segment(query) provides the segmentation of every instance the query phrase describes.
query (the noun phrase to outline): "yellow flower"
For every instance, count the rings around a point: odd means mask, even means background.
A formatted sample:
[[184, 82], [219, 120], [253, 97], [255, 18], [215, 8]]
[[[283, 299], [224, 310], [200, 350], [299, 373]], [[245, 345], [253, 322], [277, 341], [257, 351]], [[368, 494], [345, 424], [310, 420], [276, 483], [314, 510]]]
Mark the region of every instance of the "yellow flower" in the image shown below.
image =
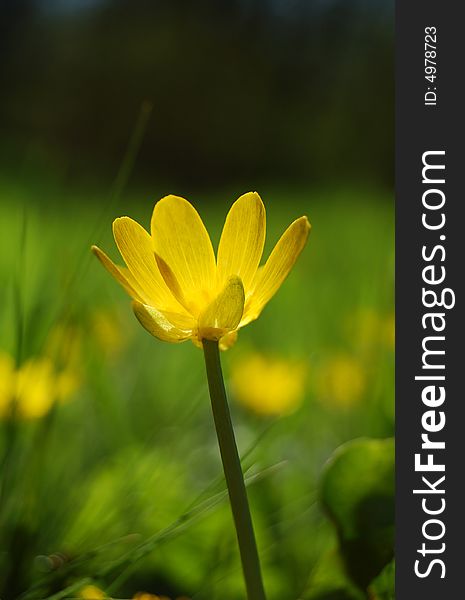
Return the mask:
[[339, 408], [348, 408], [358, 403], [361, 399], [366, 387], [366, 374], [359, 360], [348, 354], [340, 353], [327, 360], [322, 366], [317, 377], [318, 395], [321, 402]]
[[395, 341], [395, 319], [393, 313], [385, 315], [378, 312], [372, 308], [361, 308], [349, 316], [346, 325], [347, 334], [353, 341], [353, 346], [361, 353], [368, 355], [372, 355], [374, 350], [379, 349], [383, 346], [390, 350], [394, 349]]
[[151, 222], [151, 236], [136, 222], [128, 217], [117, 218], [113, 224], [114, 238], [127, 267], [116, 266], [103, 251], [93, 245], [92, 250], [107, 269], [133, 299], [133, 307], [136, 317], [147, 331], [161, 340], [171, 342], [182, 342], [189, 339], [200, 346], [202, 339], [220, 340], [223, 348], [234, 344], [238, 329], [257, 319], [264, 307], [282, 284], [305, 245], [310, 227], [307, 217], [300, 217], [290, 225], [276, 245], [264, 266], [260, 267], [266, 232], [265, 209], [258, 193], [250, 192], [240, 197], [232, 206], [227, 216], [220, 241], [216, 259], [208, 232], [195, 208], [185, 199], [171, 195], [164, 198], [155, 205]]
[[118, 355], [123, 348], [125, 339], [122, 332], [122, 329], [118, 320], [118, 315], [111, 312], [100, 309], [95, 311], [91, 318], [91, 325], [97, 342], [101, 350], [107, 355], [114, 356]]
[[138, 593], [134, 595], [133, 599], [136, 600], [170, 600], [168, 597], [164, 596], [155, 595], [150, 593], [144, 592], [138, 592]]
[[39, 418], [47, 414], [56, 401], [65, 401], [79, 387], [79, 379], [70, 371], [56, 372], [52, 361], [47, 357], [31, 358], [21, 365], [19, 369], [15, 369], [14, 361], [8, 354], [0, 353], [0, 418], [13, 414], [24, 419], [32, 419]]
[[56, 398], [61, 402], [67, 401], [76, 391], [80, 387], [81, 381], [76, 371], [69, 369], [58, 372], [55, 375], [54, 389]]
[[23, 364], [17, 372], [16, 393], [16, 400], [17, 404], [16, 409], [19, 415], [25, 418], [38, 418], [43, 416], [49, 411], [53, 404], [55, 399], [54, 384], [55, 382], [52, 362], [48, 358], [30, 359]]
[[86, 600], [102, 600], [108, 597], [106, 595], [102, 590], [97, 587], [93, 585], [86, 585], [80, 592], [80, 597]]
[[[133, 600], [170, 600], [170, 598], [164, 595], [160, 596], [145, 592], [138, 592], [133, 596]], [[179, 597], [175, 600], [191, 600], [187, 597], [183, 596]]]
[[239, 402], [259, 415], [268, 416], [287, 414], [298, 408], [302, 401], [305, 389], [305, 383], [307, 371], [303, 363], [283, 359], [267, 357], [257, 353], [244, 358], [236, 364], [232, 371], [231, 382], [236, 397]]
[[75, 324], [62, 322], [56, 324], [51, 330], [47, 338], [44, 349], [44, 354], [57, 364], [70, 368], [77, 369], [82, 361], [82, 354], [83, 336], [82, 332]]

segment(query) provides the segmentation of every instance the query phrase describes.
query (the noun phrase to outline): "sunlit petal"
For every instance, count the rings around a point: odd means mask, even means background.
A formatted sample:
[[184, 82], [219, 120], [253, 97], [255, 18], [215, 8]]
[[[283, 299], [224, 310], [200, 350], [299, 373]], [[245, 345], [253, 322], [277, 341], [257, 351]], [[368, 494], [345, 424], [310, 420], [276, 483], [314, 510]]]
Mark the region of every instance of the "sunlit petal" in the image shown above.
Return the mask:
[[195, 208], [183, 198], [171, 195], [160, 200], [154, 207], [151, 223], [151, 236], [137, 223], [128, 217], [117, 218], [113, 224], [114, 238], [127, 266], [116, 266], [103, 251], [94, 246], [93, 251], [106, 268], [134, 300], [134, 310], [142, 325], [155, 336], [166, 341], [180, 341], [191, 339], [194, 344], [201, 346], [204, 339], [219, 341], [221, 349], [229, 348], [237, 339], [237, 330], [257, 318], [266, 304], [276, 292], [292, 268], [306, 242], [310, 226], [306, 217], [299, 218], [288, 228], [276, 245], [264, 266], [259, 266], [265, 240], [266, 226], [265, 209], [258, 193], [250, 192], [240, 197], [232, 206], [227, 216], [220, 241], [217, 265], [208, 232]]
[[162, 277], [154, 256], [151, 237], [137, 222], [128, 217], [122, 217], [115, 220], [113, 224], [114, 237], [119, 250], [129, 270], [143, 293], [143, 297], [147, 304], [157, 306], [158, 309], [177, 310], [179, 306]]
[[287, 229], [277, 243], [267, 261], [263, 267], [257, 271], [256, 279], [254, 283], [252, 295], [247, 304], [243, 320], [240, 326], [242, 326], [255, 319], [259, 316], [264, 307], [283, 283], [295, 263], [306, 243], [310, 229], [310, 224], [307, 217], [301, 217], [292, 223]]
[[255, 192], [250, 192], [241, 196], [232, 206], [227, 216], [219, 244], [217, 260], [218, 270], [218, 281], [223, 284], [232, 274], [240, 277], [243, 283], [246, 294], [249, 290], [262, 256], [265, 239], [266, 227], [266, 217], [265, 208], [259, 195]]
[[231, 277], [222, 291], [213, 301], [202, 314], [199, 319], [199, 338], [218, 340], [229, 332], [237, 328], [240, 322], [243, 313], [245, 297], [243, 285], [241, 279], [236, 276]]
[[99, 248], [95, 245], [91, 247], [92, 251], [111, 275], [115, 278], [130, 296], [136, 300], [147, 303], [148, 299], [127, 268], [118, 266]]
[[172, 342], [181, 342], [190, 338], [192, 334], [191, 330], [182, 329], [171, 322], [166, 315], [151, 306], [133, 300], [133, 309], [137, 318], [143, 327], [153, 336], [163, 341]]
[[238, 336], [238, 332], [239, 331], [235, 330], [228, 333], [221, 338], [220, 338], [219, 342], [219, 346], [220, 350], [224, 351], [229, 349], [230, 348], [236, 343]]
[[193, 314], [198, 315], [201, 309], [210, 299], [215, 286], [216, 268], [214, 253], [209, 235], [199, 215], [192, 205], [184, 199], [176, 196], [170, 195], [159, 201], [154, 208], [151, 224], [151, 230], [154, 248], [160, 270], [173, 293], [181, 303], [188, 307]]

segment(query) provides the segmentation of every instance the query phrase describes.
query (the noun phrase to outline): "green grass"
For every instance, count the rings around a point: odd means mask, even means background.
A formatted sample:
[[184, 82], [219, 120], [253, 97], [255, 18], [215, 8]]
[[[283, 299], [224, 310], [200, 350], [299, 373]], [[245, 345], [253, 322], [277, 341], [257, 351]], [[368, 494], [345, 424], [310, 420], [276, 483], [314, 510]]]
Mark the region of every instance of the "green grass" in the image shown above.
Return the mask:
[[[3, 182], [0, 187], [1, 215], [0, 300], [4, 308], [0, 318], [0, 349], [21, 362], [43, 354], [58, 323], [64, 330], [54, 359], [66, 368], [73, 347], [77, 347], [72, 363], [81, 383], [70, 399], [35, 421], [2, 422], [0, 449], [6, 465], [1, 507], [0, 581], [5, 581], [1, 596], [9, 600], [32, 588], [29, 598], [46, 598], [72, 587], [60, 597], [73, 597], [87, 579], [119, 598], [129, 598], [139, 591], [200, 599], [236, 600], [244, 595], [233, 527], [225, 494], [204, 372], [202, 352], [190, 344], [168, 345], [151, 338], [134, 319], [127, 296], [89, 253], [90, 243], [97, 243], [116, 259], [110, 224], [115, 217], [126, 213], [148, 227], [153, 203], [161, 194], [124, 193], [115, 205], [101, 212], [106, 200], [93, 192], [84, 201], [75, 191], [58, 197], [48, 190]], [[335, 531], [318, 503], [318, 482], [324, 464], [339, 444], [360, 436], [385, 437], [393, 434], [393, 347], [386, 342], [381, 326], [366, 330], [362, 315], [374, 314], [382, 325], [392, 315], [394, 254], [393, 207], [389, 197], [364, 190], [287, 190], [266, 186], [259, 190], [266, 205], [268, 225], [266, 255], [289, 222], [306, 213], [313, 226], [308, 245], [287, 281], [256, 322], [241, 331], [236, 346], [222, 355], [226, 379], [237, 357], [252, 349], [306, 361], [309, 370], [307, 390], [300, 410], [270, 422], [251, 414], [230, 398], [240, 452], [252, 449], [244, 462], [248, 469], [250, 500], [269, 600], [303, 598], [319, 558], [335, 544]], [[326, 401], [318, 384], [322, 368], [333, 356], [342, 354], [356, 359], [364, 379], [363, 391], [354, 405], [343, 408]], [[216, 244], [229, 205], [243, 190], [231, 195], [219, 190], [214, 196], [189, 198], [199, 209]], [[102, 346], [94, 327], [96, 311], [108, 314], [122, 347], [112, 353]]]

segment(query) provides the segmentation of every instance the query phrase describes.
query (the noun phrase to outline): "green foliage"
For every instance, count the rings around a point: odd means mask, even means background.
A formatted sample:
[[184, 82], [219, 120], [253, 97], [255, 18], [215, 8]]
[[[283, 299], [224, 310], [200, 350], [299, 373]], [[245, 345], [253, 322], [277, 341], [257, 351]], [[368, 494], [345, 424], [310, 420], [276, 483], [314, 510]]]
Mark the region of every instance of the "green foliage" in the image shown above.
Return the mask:
[[[147, 226], [154, 200], [173, 189], [154, 189], [148, 194], [130, 190], [104, 206], [100, 190], [38, 186], [29, 181], [13, 185], [0, 180], [1, 219], [0, 285], [0, 350], [23, 362], [52, 352], [57, 368], [71, 370], [80, 383], [70, 396], [39, 419], [0, 422], [0, 448], [3, 484], [0, 497], [0, 596], [6, 600], [74, 597], [85, 584], [97, 585], [115, 597], [130, 598], [139, 591], [209, 600], [235, 600], [243, 596], [243, 583], [206, 388], [202, 353], [190, 343], [173, 346], [156, 341], [138, 326], [125, 294], [90, 255], [89, 246], [96, 241], [116, 259], [110, 224], [114, 217], [127, 213]], [[222, 356], [227, 385], [237, 357], [251, 349], [304, 361], [310, 373], [300, 409], [270, 422], [248, 412], [231, 393], [233, 419], [249, 482], [249, 492], [268, 598], [358, 600], [360, 593], [340, 564], [351, 564], [348, 552], [343, 559], [333, 550], [337, 542], [333, 525], [319, 509], [317, 500], [320, 472], [336, 447], [359, 436], [385, 437], [393, 434], [393, 341], [386, 342], [384, 327], [393, 313], [393, 209], [382, 194], [356, 190], [287, 190], [266, 186], [259, 189], [267, 207], [267, 253], [289, 221], [307, 213], [313, 226], [308, 246], [291, 275], [258, 321], [241, 331], [237, 345]], [[372, 449], [333, 461], [326, 474], [338, 469], [338, 476], [323, 478], [323, 495], [348, 550], [356, 539], [359, 548], [370, 548], [380, 565], [383, 552], [365, 529], [374, 524], [385, 544], [391, 537], [389, 526], [382, 528], [383, 503], [366, 498], [379, 483], [374, 474], [389, 471], [381, 450]], [[321, 380], [333, 357], [342, 353], [355, 363], [362, 378], [349, 404], [337, 404], [332, 386]], [[213, 196], [189, 198], [198, 206], [216, 244], [227, 209], [238, 194], [219, 190]], [[360, 504], [370, 507], [362, 520], [355, 515]], [[374, 585], [381, 599], [385, 593], [381, 580]], [[387, 499], [391, 489], [386, 483], [381, 495]], [[388, 442], [367, 442], [383, 448]], [[337, 506], [334, 496], [348, 501]], [[88, 203], [79, 202], [85, 192]]]
[[370, 587], [372, 594], [376, 600], [394, 600], [395, 596], [395, 561], [393, 560], [388, 564], [374, 581]]
[[345, 573], [344, 566], [337, 550], [332, 550], [323, 554], [319, 560], [312, 575], [308, 588], [307, 593], [303, 596], [303, 600], [364, 600], [364, 594], [352, 584], [350, 580]]
[[394, 547], [394, 443], [392, 439], [380, 440], [360, 439], [349, 442], [337, 450], [327, 465], [322, 479], [321, 490], [322, 501], [337, 529], [340, 552], [350, 578], [364, 591], [370, 583], [392, 559]]

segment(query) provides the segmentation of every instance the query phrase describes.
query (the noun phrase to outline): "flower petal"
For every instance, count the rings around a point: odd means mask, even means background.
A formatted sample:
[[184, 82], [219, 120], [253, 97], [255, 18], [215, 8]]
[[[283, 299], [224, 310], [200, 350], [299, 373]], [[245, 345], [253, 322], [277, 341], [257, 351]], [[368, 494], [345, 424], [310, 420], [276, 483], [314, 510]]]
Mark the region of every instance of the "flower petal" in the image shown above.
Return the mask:
[[152, 335], [160, 340], [175, 343], [182, 342], [192, 337], [192, 330], [185, 330], [175, 326], [167, 317], [167, 316], [153, 307], [133, 300], [133, 308], [135, 315], [143, 327]]
[[198, 335], [199, 339], [203, 339], [218, 340], [226, 334], [236, 329], [239, 324], [242, 317], [244, 307], [245, 297], [243, 285], [241, 279], [236, 276], [232, 276], [228, 281], [226, 285], [222, 291], [199, 317], [198, 330]]
[[238, 334], [238, 332], [239, 331], [235, 330], [228, 333], [219, 340], [219, 346], [220, 350], [225, 351], [229, 349], [234, 345], [237, 340]]
[[153, 251], [151, 238], [147, 231], [135, 221], [128, 217], [120, 217], [113, 222], [113, 231], [116, 244], [132, 275], [143, 292], [143, 298], [146, 304], [155, 305], [159, 309], [165, 309], [175, 311], [180, 308], [165, 282], [157, 265]]
[[264, 266], [258, 270], [255, 283], [254, 289], [245, 310], [244, 317], [241, 326], [245, 325], [259, 316], [264, 307], [280, 287], [286, 278], [304, 247], [306, 243], [311, 226], [306, 216], [298, 219], [291, 224], [280, 238]]
[[157, 260], [160, 269], [165, 280], [178, 300], [196, 316], [210, 299], [215, 285], [216, 271], [215, 257], [208, 233], [199, 215], [192, 205], [184, 199], [173, 195], [169, 195], [162, 199], [155, 205], [152, 217], [151, 226], [152, 237]]
[[[219, 348], [221, 351], [225, 351], [229, 349], [234, 345], [237, 340], [238, 334], [238, 330], [234, 330], [229, 332], [219, 339]], [[197, 335], [194, 335], [191, 339], [192, 343], [197, 347], [201, 349], [203, 348], [203, 344], [197, 333]]]
[[265, 239], [266, 227], [266, 217], [265, 208], [259, 195], [255, 192], [250, 192], [243, 195], [232, 205], [225, 222], [218, 249], [217, 263], [218, 267], [218, 280], [220, 286], [231, 276], [236, 275], [242, 279], [246, 294], [249, 289], [260, 262], [262, 256]]
[[118, 282], [133, 299], [140, 301], [146, 301], [144, 294], [131, 274], [128, 269], [116, 265], [101, 249], [94, 245], [90, 248], [94, 254], [100, 261], [106, 269]]

